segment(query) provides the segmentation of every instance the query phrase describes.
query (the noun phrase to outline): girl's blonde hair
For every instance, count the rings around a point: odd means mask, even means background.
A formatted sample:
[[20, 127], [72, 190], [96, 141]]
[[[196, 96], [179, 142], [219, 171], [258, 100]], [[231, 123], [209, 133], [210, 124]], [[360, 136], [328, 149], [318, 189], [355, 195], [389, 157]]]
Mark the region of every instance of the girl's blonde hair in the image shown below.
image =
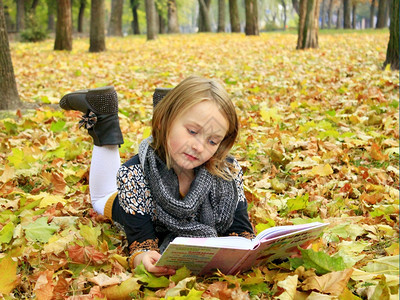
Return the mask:
[[153, 113], [152, 125], [153, 147], [157, 154], [164, 159], [169, 169], [172, 163], [170, 154], [168, 148], [167, 142], [171, 126], [174, 120], [195, 104], [208, 100], [214, 102], [228, 121], [229, 125], [226, 135], [220, 144], [217, 151], [210, 160], [206, 162], [205, 166], [210, 173], [225, 179], [230, 180], [237, 171], [232, 163], [227, 161], [227, 156], [235, 141], [238, 134], [239, 124], [235, 108], [227, 93], [221, 84], [216, 81], [196, 76], [190, 76], [181, 82], [162, 99], [156, 106]]

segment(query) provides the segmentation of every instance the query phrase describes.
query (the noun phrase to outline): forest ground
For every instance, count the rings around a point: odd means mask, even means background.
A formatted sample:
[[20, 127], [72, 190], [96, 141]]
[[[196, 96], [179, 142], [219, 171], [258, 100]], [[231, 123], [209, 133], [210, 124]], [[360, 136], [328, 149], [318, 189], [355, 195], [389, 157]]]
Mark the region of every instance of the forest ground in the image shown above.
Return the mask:
[[[319, 36], [319, 49], [295, 51], [297, 35], [290, 33], [271, 33], [249, 38], [241, 34], [201, 34], [160, 36], [158, 40], [149, 42], [143, 37], [106, 38], [107, 52], [89, 53], [88, 38], [74, 39], [72, 52], [54, 52], [52, 40], [32, 44], [11, 42], [10, 46], [19, 93], [22, 101], [41, 105], [38, 109], [1, 112], [0, 117], [0, 226], [0, 291], [6, 299], [36, 297], [40, 299], [96, 299], [115, 299], [148, 297], [178, 299], [223, 298], [248, 299], [398, 299], [399, 267], [399, 73], [382, 68], [389, 36], [387, 31], [351, 32], [341, 34], [326, 32]], [[173, 278], [156, 278], [139, 269], [134, 272], [126, 268], [127, 247], [125, 238], [118, 228], [92, 211], [88, 191], [88, 176], [92, 145], [91, 138], [77, 126], [80, 113], [59, 111], [57, 104], [62, 95], [74, 90], [114, 84], [119, 96], [120, 120], [125, 142], [120, 149], [123, 162], [136, 153], [141, 140], [149, 135], [152, 110], [152, 93], [156, 87], [172, 87], [191, 74], [217, 78], [223, 82], [236, 105], [241, 125], [240, 136], [232, 151], [244, 170], [244, 182], [251, 220], [257, 232], [271, 226], [317, 221], [330, 223], [324, 234], [297, 258], [257, 268], [244, 274], [229, 277], [219, 273], [205, 277], [196, 277], [183, 269]]]

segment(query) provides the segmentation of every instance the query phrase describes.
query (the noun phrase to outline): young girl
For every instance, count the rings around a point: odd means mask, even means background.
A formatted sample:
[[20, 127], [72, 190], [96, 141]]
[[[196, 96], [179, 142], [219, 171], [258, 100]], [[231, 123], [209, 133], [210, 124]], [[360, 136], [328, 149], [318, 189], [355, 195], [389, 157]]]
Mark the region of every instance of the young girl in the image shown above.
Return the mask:
[[[118, 145], [124, 143], [119, 125], [117, 94], [112, 87], [78, 91], [65, 95], [59, 103], [62, 108], [68, 110], [78, 110], [85, 113], [80, 122], [81, 126], [85, 126], [94, 141], [89, 181], [91, 200], [95, 211], [108, 217], [122, 225], [128, 240], [130, 252], [129, 265], [133, 268], [142, 263], [147, 270], [157, 275], [167, 275], [174, 274], [174, 270], [154, 265], [170, 242], [177, 236], [202, 237], [240, 235], [250, 238], [254, 235], [247, 213], [247, 202], [243, 192], [242, 172], [236, 160], [227, 155], [238, 134], [238, 121], [234, 106], [224, 88], [216, 81], [195, 76], [190, 76], [173, 89], [155, 106], [152, 121], [152, 136], [142, 141], [139, 147], [139, 153], [121, 166]], [[155, 101], [163, 97], [167, 90], [156, 90], [154, 97]]]

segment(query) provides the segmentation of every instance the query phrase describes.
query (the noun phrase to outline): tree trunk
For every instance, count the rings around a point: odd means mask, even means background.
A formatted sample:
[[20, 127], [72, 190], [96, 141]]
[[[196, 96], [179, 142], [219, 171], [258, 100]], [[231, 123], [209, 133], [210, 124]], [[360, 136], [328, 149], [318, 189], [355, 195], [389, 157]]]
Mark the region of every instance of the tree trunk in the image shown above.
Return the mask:
[[339, 29], [341, 26], [341, 5], [339, 2], [339, 6], [337, 10], [337, 18], [336, 29]]
[[48, 21], [47, 28], [49, 32], [54, 32], [55, 28], [55, 21], [54, 16], [55, 10], [53, 4], [48, 4]]
[[300, 13], [299, 0], [292, 0], [293, 9], [295, 10], [298, 15], [300, 15]]
[[343, 28], [346, 29], [350, 29], [351, 27], [351, 15], [350, 6], [351, 0], [343, 0]]
[[259, 35], [258, 18], [258, 13], [257, 0], [245, 0], [245, 4], [246, 24], [245, 31], [246, 35]]
[[131, 23], [132, 28], [133, 32], [133, 34], [138, 35], [140, 34], [140, 32], [138, 16], [137, 10], [139, 5], [139, 1], [137, 0], [130, 0], [132, 12], [133, 19]]
[[238, 9], [237, 0], [229, 0], [229, 11], [231, 28], [231, 32], [239, 33], [240, 31], [240, 26], [239, 13]]
[[376, 27], [377, 29], [382, 28], [384, 28], [386, 25], [386, 19], [385, 15], [386, 11], [386, 4], [387, 0], [379, 0], [378, 13]]
[[19, 32], [25, 29], [25, 13], [24, 0], [17, 0], [17, 5], [16, 22], [16, 26], [17, 32]]
[[13, 109], [17, 108], [21, 106], [21, 102], [18, 95], [12, 62], [9, 45], [4, 14], [3, 1], [4, 0], [0, 0], [0, 67], [0, 109], [3, 110]]
[[211, 32], [211, 23], [209, 13], [211, 0], [199, 0], [199, 25], [199, 32]]
[[369, 28], [374, 28], [374, 24], [375, 8], [375, 0], [371, 0], [370, 11], [370, 19]]
[[357, 22], [355, 21], [357, 21], [356, 18], [357, 14], [356, 13], [357, 3], [355, 2], [353, 2], [352, 9], [352, 28], [355, 29], [356, 29]]
[[168, 32], [171, 33], [180, 33], [179, 23], [178, 18], [178, 13], [177, 9], [176, 0], [169, 0], [168, 3]]
[[89, 52], [101, 52], [106, 50], [105, 39], [105, 19], [104, 0], [91, 0], [91, 7], [90, 30], [90, 43]]
[[218, 25], [217, 32], [225, 32], [225, 0], [218, 0]]
[[167, 27], [164, 17], [163, 19], [162, 11], [157, 11], [156, 9], [156, 15], [158, 22], [157, 21], [158, 28], [158, 32], [161, 34], [165, 34], [167, 31]]
[[57, 15], [56, 34], [54, 48], [54, 50], [68, 50], [68, 51], [72, 50], [72, 35], [71, 12], [71, 4], [70, 0], [57, 0]]
[[330, 30], [332, 24], [332, 20], [333, 4], [333, 0], [331, 0], [329, 1], [328, 12], [328, 23], [327, 25]]
[[399, 0], [392, 0], [390, 12], [391, 12], [390, 21], [390, 36], [386, 55], [386, 59], [384, 63], [384, 67], [389, 64], [392, 70], [399, 70]]
[[154, 0], [145, 0], [146, 19], [147, 27], [147, 40], [153, 40], [157, 38], [156, 19], [155, 5]]
[[297, 49], [318, 48], [318, 28], [319, 6], [319, 0], [300, 0], [300, 8], [299, 29], [298, 34]]
[[112, 0], [111, 13], [111, 15], [109, 25], [108, 35], [111, 36], [122, 36], [122, 24], [123, 4], [123, 0]]
[[281, 0], [281, 3], [283, 7], [283, 30], [286, 30], [287, 24], [287, 9], [285, 0]]
[[79, 33], [83, 33], [83, 28], [84, 14], [86, 6], [86, 0], [80, 0], [78, 16], [78, 20], [77, 29]]
[[323, 29], [325, 28], [325, 6], [326, 6], [325, 4], [326, 0], [322, 0], [321, 10], [320, 15], [321, 13], [321, 24], [320, 28]]
[[39, 0], [33, 0], [31, 5], [30, 12], [31, 13], [34, 15], [36, 15], [36, 9], [39, 3]]

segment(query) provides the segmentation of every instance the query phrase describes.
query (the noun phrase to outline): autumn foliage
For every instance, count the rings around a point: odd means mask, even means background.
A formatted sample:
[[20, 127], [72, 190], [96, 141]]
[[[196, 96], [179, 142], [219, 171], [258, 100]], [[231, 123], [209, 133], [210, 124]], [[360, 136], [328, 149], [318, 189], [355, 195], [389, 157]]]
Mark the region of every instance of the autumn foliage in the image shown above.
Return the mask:
[[11, 43], [11, 51], [19, 93], [22, 101], [56, 105], [63, 94], [77, 89], [114, 85], [120, 98], [120, 120], [126, 143], [120, 148], [123, 161], [137, 152], [139, 142], [149, 135], [152, 110], [152, 93], [156, 87], [172, 87], [190, 74], [219, 78], [223, 82], [236, 105], [241, 123], [240, 137], [232, 152], [239, 160], [245, 172], [245, 187], [252, 222], [258, 232], [270, 226], [316, 221], [329, 222], [330, 226], [318, 240], [298, 251], [296, 256], [232, 276], [217, 273], [204, 277], [195, 277], [185, 267], [170, 277], [154, 277], [141, 266], [129, 271], [127, 263], [127, 243], [122, 231], [108, 220], [94, 213], [90, 205], [88, 179], [92, 144], [90, 136], [78, 128], [79, 113], [61, 111], [56, 106], [44, 105], [35, 110], [2, 112], [0, 122], [0, 292], [7, 299], [125, 299], [136, 298], [161, 299], [389, 299], [398, 298], [399, 272], [399, 80], [397, 72], [380, 69], [385, 58], [388, 32], [320, 35], [318, 50], [296, 51], [296, 34], [262, 34], [258, 37], [246, 37], [240, 34], [208, 34], [161, 36], [156, 41], [146, 42], [144, 37], [107, 38], [107, 52], [88, 53], [88, 39], [75, 39], [72, 52], [54, 52], [52, 40], [33, 44]]

